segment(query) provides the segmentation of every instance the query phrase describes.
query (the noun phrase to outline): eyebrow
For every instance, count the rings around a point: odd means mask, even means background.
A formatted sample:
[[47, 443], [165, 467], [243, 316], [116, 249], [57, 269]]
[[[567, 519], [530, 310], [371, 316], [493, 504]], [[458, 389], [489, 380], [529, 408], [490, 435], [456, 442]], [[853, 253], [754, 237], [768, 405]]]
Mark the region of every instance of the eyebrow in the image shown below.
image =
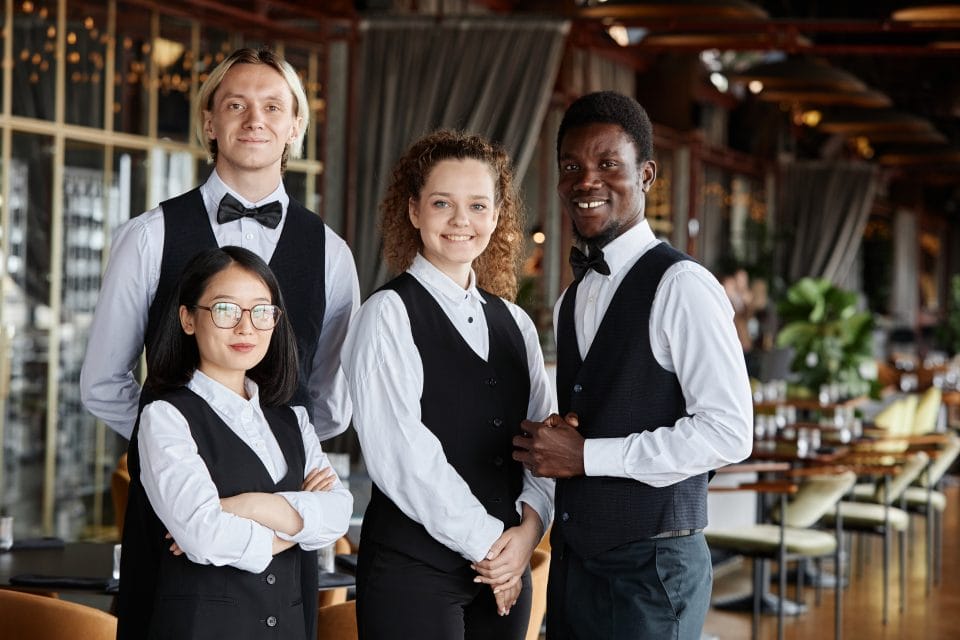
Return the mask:
[[[219, 100], [237, 99], [250, 100], [251, 98], [244, 94], [234, 93], [223, 95]], [[283, 102], [284, 99], [282, 95], [270, 94], [262, 98], [262, 101], [271, 102], [269, 101], [278, 102]]]
[[[427, 197], [440, 196], [449, 198], [453, 198], [453, 194], [446, 192], [431, 192]], [[471, 199], [477, 199], [488, 200], [492, 199], [489, 196], [480, 194], [474, 195], [468, 195], [467, 197]]]

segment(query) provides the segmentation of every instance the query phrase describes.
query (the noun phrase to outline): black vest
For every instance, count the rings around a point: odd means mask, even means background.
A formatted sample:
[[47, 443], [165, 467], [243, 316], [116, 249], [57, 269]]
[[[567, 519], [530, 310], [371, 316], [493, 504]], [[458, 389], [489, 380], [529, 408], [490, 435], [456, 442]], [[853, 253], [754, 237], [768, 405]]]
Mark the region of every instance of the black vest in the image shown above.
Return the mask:
[[[222, 637], [249, 639], [272, 637], [299, 640], [315, 637], [315, 623], [310, 625], [304, 614], [305, 603], [317, 601], [317, 581], [305, 585], [300, 576], [308, 563], [315, 578], [317, 566], [315, 553], [306, 553], [296, 546], [276, 555], [264, 572], [255, 574], [231, 567], [195, 564], [183, 556], [174, 556], [169, 550], [170, 541], [163, 538], [166, 532], [148, 501], [138, 477], [131, 477], [130, 506], [145, 511], [139, 516], [159, 524], [144, 538], [135, 541], [125, 530], [121, 572], [118, 638], [180, 639]], [[228, 428], [204, 400], [188, 389], [183, 388], [161, 396], [184, 414], [194, 439], [221, 498], [251, 491], [270, 493], [299, 490], [304, 475], [305, 453], [296, 415], [288, 408], [264, 408], [264, 413], [288, 465], [286, 476], [275, 484], [254, 452]], [[149, 610], [135, 600], [141, 598], [149, 599]], [[155, 573], [140, 571], [143, 566], [157, 568]], [[131, 446], [137, 442], [135, 433]]]
[[[523, 336], [502, 299], [480, 290], [486, 303], [483, 307], [490, 337], [488, 360], [484, 362], [463, 339], [436, 301], [412, 275], [403, 274], [382, 287], [399, 293], [409, 317], [413, 339], [422, 360], [424, 379], [421, 407], [422, 423], [439, 438], [447, 459], [490, 514], [504, 522], [506, 528], [520, 523], [515, 503], [522, 489], [523, 479], [522, 466], [512, 459], [512, 438], [520, 433], [520, 422], [526, 417], [530, 391], [529, 372]], [[452, 571], [469, 563], [465, 558], [434, 539], [421, 524], [405, 515], [375, 484], [364, 518], [361, 539], [368, 538], [444, 571]]]
[[[559, 314], [557, 388], [560, 414], [578, 413], [580, 424], [579, 431], [586, 438], [614, 438], [673, 424], [686, 414], [685, 401], [676, 375], [662, 368], [651, 352], [649, 330], [650, 311], [656, 290], [665, 271], [674, 263], [690, 258], [663, 243], [646, 252], [624, 278], [612, 299], [585, 360], [580, 358], [573, 317], [579, 282], [573, 284], [564, 297]], [[673, 530], [706, 526], [706, 473], [660, 489], [631, 479], [584, 476], [557, 481], [555, 539], [558, 544], [566, 543], [581, 557], [590, 557], [622, 545]]]
[[[292, 325], [296, 339], [299, 368], [298, 388], [289, 404], [305, 406], [312, 414], [312, 405], [307, 385], [323, 323], [325, 308], [325, 225], [319, 217], [291, 198], [288, 205], [283, 229], [269, 264], [279, 283], [285, 311]], [[165, 232], [160, 276], [157, 290], [149, 311], [145, 343], [149, 351], [161, 317], [177, 287], [180, 275], [189, 260], [202, 250], [218, 246], [200, 192], [199, 187], [162, 203]]]

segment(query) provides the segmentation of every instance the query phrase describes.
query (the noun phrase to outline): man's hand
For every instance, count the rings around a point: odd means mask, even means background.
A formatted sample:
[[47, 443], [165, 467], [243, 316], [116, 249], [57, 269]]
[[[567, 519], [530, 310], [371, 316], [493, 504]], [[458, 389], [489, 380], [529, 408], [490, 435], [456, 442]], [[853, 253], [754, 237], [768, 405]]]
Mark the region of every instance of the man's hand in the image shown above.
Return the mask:
[[513, 437], [514, 452], [512, 458], [522, 463], [536, 475], [557, 478], [566, 478], [584, 475], [583, 451], [584, 447], [584, 439], [577, 431], [579, 424], [577, 415], [569, 412], [564, 418], [554, 413], [541, 423], [526, 421], [521, 422], [522, 435]]

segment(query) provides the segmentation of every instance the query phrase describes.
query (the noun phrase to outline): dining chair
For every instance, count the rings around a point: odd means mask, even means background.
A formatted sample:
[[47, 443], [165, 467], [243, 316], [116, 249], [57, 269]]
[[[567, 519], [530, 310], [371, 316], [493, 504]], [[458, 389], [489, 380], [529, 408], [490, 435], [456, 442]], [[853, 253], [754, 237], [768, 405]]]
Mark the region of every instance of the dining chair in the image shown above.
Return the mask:
[[115, 520], [118, 532], [118, 539], [122, 539], [125, 513], [129, 492], [130, 478], [127, 466], [127, 454], [123, 453], [120, 457], [111, 478], [111, 495], [114, 508]]
[[112, 640], [116, 637], [117, 619], [106, 612], [90, 607], [54, 598], [3, 588], [0, 592], [0, 619], [2, 627], [2, 635], [5, 640]]
[[[778, 638], [782, 640], [784, 632], [784, 602], [786, 595], [786, 564], [795, 559], [834, 556], [838, 568], [840, 563], [839, 525], [835, 532], [812, 529], [830, 511], [853, 486], [857, 475], [850, 471], [836, 469], [824, 470], [797, 470], [794, 474], [798, 482], [782, 481], [760, 482], [741, 485], [737, 487], [712, 487], [710, 491], [748, 490], [763, 494], [777, 494], [780, 498], [780, 506], [771, 514], [776, 523], [761, 523], [723, 530], [706, 529], [704, 533], [710, 547], [753, 558], [754, 566], [754, 605], [751, 638], [759, 638], [760, 599], [765, 587], [762, 583], [763, 563], [776, 559], [779, 565], [778, 622]], [[835, 638], [841, 638], [841, 588], [835, 591], [836, 604], [835, 617]], [[794, 496], [787, 502], [787, 495]]]
[[318, 611], [317, 628], [317, 640], [357, 640], [358, 634], [356, 615], [356, 600], [350, 600], [341, 603], [320, 607]]
[[541, 630], [546, 610], [547, 584], [551, 557], [550, 552], [538, 548], [533, 551], [530, 563], [531, 567], [532, 599], [529, 624], [525, 640], [538, 640]]
[[[825, 515], [824, 522], [829, 524], [835, 518], [842, 517], [844, 531], [861, 534], [882, 536], [883, 546], [883, 610], [882, 619], [884, 624], [888, 623], [889, 578], [891, 533], [896, 532], [898, 537], [900, 580], [900, 612], [906, 611], [906, 534], [909, 524], [909, 514], [897, 506], [904, 492], [923, 472], [929, 461], [929, 456], [922, 451], [905, 454], [898, 467], [893, 467], [894, 472], [883, 476], [883, 481], [877, 483], [870, 501], [842, 501], [830, 512]], [[880, 459], [891, 457], [883, 454]]]

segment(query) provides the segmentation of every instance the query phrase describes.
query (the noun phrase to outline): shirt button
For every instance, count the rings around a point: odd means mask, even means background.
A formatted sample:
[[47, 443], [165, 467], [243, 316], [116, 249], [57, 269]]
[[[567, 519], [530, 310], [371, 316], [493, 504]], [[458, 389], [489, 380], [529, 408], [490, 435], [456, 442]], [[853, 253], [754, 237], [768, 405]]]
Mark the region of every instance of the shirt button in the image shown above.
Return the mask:
[[497, 386], [497, 381], [496, 379], [491, 377], [492, 378], [488, 378], [485, 382], [488, 386], [493, 387]]
[[500, 418], [495, 418], [491, 420], [491, 422], [492, 426], [497, 427], [501, 427], [504, 421]]
[[581, 392], [583, 388], [582, 385], [578, 384], [575, 384], [573, 388], [574, 393], [579, 393]]
[[569, 520], [569, 514], [566, 512], [565, 511], [562, 515], [562, 520], [565, 522]]
[[273, 627], [277, 626], [278, 621], [276, 617], [271, 615], [271, 616], [267, 617], [266, 620], [266, 625], [269, 627]]
[[275, 584], [276, 580], [276, 576], [273, 574], [268, 574], [265, 579], [267, 584], [271, 585]]
[[254, 236], [253, 235], [252, 233], [247, 233], [245, 237], [246, 237], [247, 240], [252, 240]]

